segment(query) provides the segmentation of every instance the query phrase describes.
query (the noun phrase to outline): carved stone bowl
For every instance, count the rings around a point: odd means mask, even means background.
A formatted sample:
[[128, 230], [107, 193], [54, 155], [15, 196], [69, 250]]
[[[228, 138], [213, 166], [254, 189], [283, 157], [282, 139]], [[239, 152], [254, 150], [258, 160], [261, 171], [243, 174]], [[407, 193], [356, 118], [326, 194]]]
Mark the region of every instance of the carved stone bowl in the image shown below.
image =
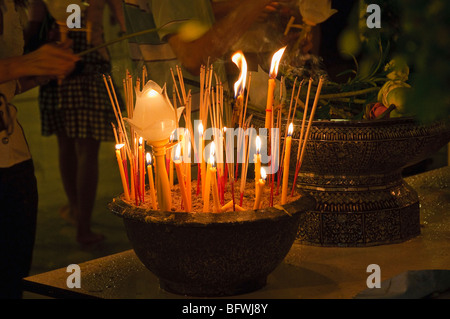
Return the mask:
[[[424, 124], [417, 123], [413, 118], [394, 118], [385, 120], [363, 121], [313, 121], [311, 128], [311, 133], [296, 185], [300, 193], [312, 196], [316, 201], [316, 207], [302, 215], [297, 240], [305, 244], [321, 246], [340, 246], [344, 247], [367, 246], [403, 242], [420, 234], [420, 212], [418, 194], [402, 179], [402, 170], [406, 167], [422, 161], [447, 144], [450, 140], [450, 126], [443, 122]], [[295, 122], [291, 154], [291, 165], [290, 172], [294, 173], [300, 132], [301, 122]], [[253, 123], [257, 128], [261, 120], [255, 115]]]
[[265, 286], [267, 277], [283, 260], [289, 251], [297, 235], [301, 213], [314, 208], [316, 203], [311, 197], [305, 196], [295, 201], [278, 208], [233, 212], [216, 213], [172, 212], [146, 210], [126, 203], [119, 198], [115, 198], [108, 206], [112, 212], [123, 219], [128, 237], [137, 256], [148, 269], [159, 278], [161, 288], [173, 293], [191, 296], [205, 296], [209, 297], [234, 295], [250, 292]]
[[316, 121], [313, 125], [297, 186], [302, 193], [312, 195], [317, 201], [317, 207], [303, 215], [298, 237], [301, 242], [325, 246], [368, 246], [403, 242], [420, 234], [420, 218], [419, 199], [415, 190], [406, 183], [402, 177], [402, 169], [422, 161], [447, 144], [450, 140], [450, 127], [443, 123], [436, 123], [425, 125], [416, 123], [411, 117], [377, 121], [352, 121], [346, 122]]

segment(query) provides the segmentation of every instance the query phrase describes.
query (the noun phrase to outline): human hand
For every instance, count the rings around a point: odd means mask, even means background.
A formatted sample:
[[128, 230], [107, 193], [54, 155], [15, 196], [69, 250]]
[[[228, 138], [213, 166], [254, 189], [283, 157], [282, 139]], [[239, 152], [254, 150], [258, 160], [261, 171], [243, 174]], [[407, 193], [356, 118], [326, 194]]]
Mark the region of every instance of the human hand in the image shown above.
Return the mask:
[[289, 17], [296, 14], [297, 10], [295, 10], [295, 6], [297, 2], [293, 0], [280, 0], [276, 1], [272, 1], [268, 4], [265, 7], [263, 11], [258, 20], [259, 22], [263, 22], [267, 20], [270, 15], [274, 14], [278, 14], [285, 17]]
[[21, 76], [48, 76], [52, 78], [64, 78], [74, 70], [75, 64], [81, 58], [74, 54], [70, 48], [71, 46], [71, 41], [67, 41], [59, 44], [45, 44], [38, 49], [30, 53], [23, 56], [23, 60], [20, 66], [21, 70]]

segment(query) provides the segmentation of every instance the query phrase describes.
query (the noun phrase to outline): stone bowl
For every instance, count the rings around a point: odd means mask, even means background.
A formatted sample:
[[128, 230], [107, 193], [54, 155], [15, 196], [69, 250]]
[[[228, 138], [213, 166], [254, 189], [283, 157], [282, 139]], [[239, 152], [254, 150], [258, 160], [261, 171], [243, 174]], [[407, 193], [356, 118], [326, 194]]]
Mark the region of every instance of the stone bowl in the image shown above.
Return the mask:
[[[417, 192], [404, 181], [402, 174], [402, 170], [427, 158], [450, 142], [450, 126], [448, 122], [436, 122], [423, 124], [410, 117], [404, 117], [380, 120], [337, 121], [321, 120], [313, 121], [309, 138], [301, 168], [296, 182], [297, 192], [311, 196], [316, 200], [316, 207], [302, 215], [297, 241], [303, 244], [331, 247], [359, 247], [399, 243], [420, 235], [420, 205]], [[291, 152], [291, 172], [295, 172], [295, 166], [300, 134], [301, 121], [295, 121]], [[255, 115], [252, 123], [256, 127], [264, 126], [263, 117]]]
[[303, 196], [295, 201], [277, 208], [273, 207], [257, 210], [217, 213], [175, 212], [146, 210], [126, 203], [118, 196], [108, 206], [115, 215], [122, 217], [128, 237], [137, 256], [148, 269], [159, 278], [161, 289], [180, 295], [211, 297], [236, 295], [255, 291], [265, 286], [268, 275], [283, 261], [295, 240], [299, 226], [301, 213], [314, 208], [315, 200], [308, 196]]

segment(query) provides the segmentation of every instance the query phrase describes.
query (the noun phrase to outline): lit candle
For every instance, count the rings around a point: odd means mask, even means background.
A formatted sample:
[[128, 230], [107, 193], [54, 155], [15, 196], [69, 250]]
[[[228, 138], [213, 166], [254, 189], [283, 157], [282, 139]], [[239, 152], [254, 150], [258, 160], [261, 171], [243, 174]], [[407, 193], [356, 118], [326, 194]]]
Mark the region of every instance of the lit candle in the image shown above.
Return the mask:
[[187, 151], [187, 156], [188, 160], [186, 164], [186, 189], [189, 205], [189, 207], [192, 207], [192, 198], [191, 179], [191, 165], [190, 161], [191, 155], [191, 144], [189, 141]]
[[[223, 191], [225, 191], [228, 178], [228, 171], [227, 152], [227, 147], [226, 132], [227, 128], [225, 127], [223, 127], [224, 143], [224, 150], [225, 148], [224, 157], [224, 166], [223, 185]], [[224, 200], [224, 194], [222, 194], [222, 200]]]
[[[170, 156], [169, 157], [169, 178], [170, 186], [172, 189], [174, 184], [173, 171], [173, 159], [172, 152], [173, 152], [172, 148], [169, 152]], [[172, 134], [170, 139], [169, 142], [172, 143], [173, 141], [173, 134]]]
[[157, 203], [155, 190], [153, 172], [152, 157], [149, 152], [146, 154], [147, 168], [148, 176], [150, 188], [150, 192], [152, 203], [152, 208], [155, 210], [157, 210]]
[[254, 159], [255, 165], [255, 187], [257, 187], [258, 181], [259, 183], [261, 168], [261, 156], [260, 152], [261, 146], [261, 141], [259, 136], [257, 136], [256, 139], [256, 148], [255, 161]]
[[216, 170], [214, 166], [215, 144], [214, 142], [211, 142], [210, 152], [210, 156], [207, 165], [205, 181], [205, 191], [203, 201], [204, 199], [204, 212], [209, 212], [210, 208], [209, 209], [210, 195], [211, 188], [213, 181], [212, 182], [213, 177], [212, 174], [216, 172]]
[[141, 198], [141, 201], [144, 202], [145, 182], [145, 176], [144, 155], [143, 138], [141, 137], [139, 138], [138, 155], [139, 175], [139, 186]]
[[218, 162], [218, 178], [219, 196], [221, 204], [224, 204], [224, 190], [225, 186], [224, 179], [225, 171], [224, 167], [226, 167], [226, 165], [224, 165], [224, 130], [222, 130], [219, 138], [218, 157], [219, 158]]
[[260, 209], [261, 205], [261, 199], [263, 195], [263, 190], [265, 185], [266, 173], [264, 169], [265, 168], [261, 168], [261, 177], [258, 182], [257, 187], [256, 193], [254, 206], [253, 209], [256, 210], [256, 209]]
[[286, 138], [285, 149], [283, 168], [283, 175], [282, 192], [281, 203], [282, 205], [286, 203], [287, 199], [287, 191], [289, 176], [290, 155], [291, 149], [291, 144], [293, 129], [293, 123], [290, 123], [288, 130], [288, 134]]
[[131, 191], [130, 196], [133, 201], [136, 197], [135, 182], [136, 163], [135, 165], [135, 162], [134, 155], [132, 155], [132, 159], [130, 161], [130, 187]]
[[125, 145], [123, 144], [117, 144], [116, 147], [116, 155], [119, 167], [120, 174], [123, 187], [124, 191], [125, 198], [126, 200], [130, 200], [129, 192], [126, 177], [125, 179], [125, 175], [122, 158], [120, 153], [120, 149]]
[[210, 169], [214, 161], [214, 157], [211, 155], [207, 165], [207, 170], [206, 172], [204, 193], [203, 200], [204, 203], [203, 208], [203, 212], [209, 212], [210, 210], [209, 206], [210, 198], [210, 193], [211, 175], [211, 171]]
[[185, 179], [182, 170], [182, 163], [180, 159], [180, 144], [178, 144], [176, 148], [175, 158], [173, 162], [174, 162], [175, 167], [177, 175], [178, 181], [179, 186], [183, 202], [186, 210], [190, 211], [189, 203], [186, 191]]
[[213, 201], [214, 205], [213, 208], [213, 212], [220, 212], [220, 205], [218, 188], [217, 177], [217, 170], [215, 166], [213, 166], [214, 164], [214, 159], [212, 158], [213, 161], [210, 168], [211, 174], [211, 180], [213, 196]]
[[[238, 126], [242, 125], [243, 108], [244, 102], [243, 103], [246, 82], [247, 74], [247, 64], [246, 60], [242, 51], [238, 51], [232, 56], [232, 60], [240, 70], [240, 74], [238, 80], [234, 83], [234, 88], [236, 103], [235, 109], [236, 111], [232, 113], [235, 117], [232, 124], [235, 124], [236, 121], [238, 121]], [[236, 119], [237, 114], [240, 116]]]
[[[185, 162], [184, 157], [185, 159], [185, 146], [184, 135], [181, 131], [178, 136], [179, 145], [181, 145], [181, 149], [180, 158], [183, 158], [182, 162], [184, 163]], [[186, 175], [185, 166], [184, 164], [182, 167], [182, 171], [184, 176]]]
[[274, 54], [272, 58], [269, 76], [268, 85], [268, 90], [266, 108], [265, 128], [269, 129], [272, 128], [273, 118], [273, 104], [274, 92], [276, 84], [275, 80], [277, 76], [279, 64], [282, 56], [286, 48], [287, 47], [283, 47]]
[[204, 153], [205, 143], [203, 136], [203, 126], [201, 122], [198, 126], [198, 129], [200, 141], [199, 145], [200, 145], [199, 153], [200, 171], [201, 175], [202, 195], [204, 197], [206, 169], [205, 168], [206, 164], [204, 159], [203, 157]]

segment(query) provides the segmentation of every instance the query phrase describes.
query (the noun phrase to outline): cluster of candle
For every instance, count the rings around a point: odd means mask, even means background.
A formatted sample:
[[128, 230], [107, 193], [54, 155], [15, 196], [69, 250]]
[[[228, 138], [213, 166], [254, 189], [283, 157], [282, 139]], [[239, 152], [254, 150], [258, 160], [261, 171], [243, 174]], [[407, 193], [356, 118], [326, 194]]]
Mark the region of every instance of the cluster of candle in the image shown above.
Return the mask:
[[[243, 200], [248, 169], [251, 137], [245, 134], [238, 134], [238, 157], [243, 158], [242, 164], [232, 161], [222, 160], [230, 156], [225, 137], [226, 128], [224, 121], [223, 85], [216, 79], [216, 85], [212, 84], [213, 66], [202, 67], [200, 74], [200, 123], [197, 128], [198, 140], [194, 139], [192, 145], [190, 137], [194, 135], [190, 114], [191, 94], [185, 90], [181, 69], [177, 68], [178, 86], [172, 69], [174, 83], [173, 104], [183, 105], [186, 128], [178, 130], [179, 112], [164, 96], [165, 91], [147, 87], [145, 67], [142, 76], [143, 91], [138, 90], [141, 82], [138, 78], [134, 87], [139, 98], [139, 108], [134, 109], [133, 82], [129, 73], [124, 81], [125, 97], [131, 134], [135, 142], [130, 144], [113, 88], [104, 77], [117, 119], [117, 127], [112, 125], [116, 136], [116, 152], [125, 200], [133, 201], [137, 205], [150, 201], [152, 209], [172, 210], [172, 196], [175, 173], [179, 187], [176, 191], [181, 195], [181, 210], [192, 211], [191, 160], [191, 149], [197, 160], [197, 195], [201, 196], [203, 204], [203, 212], [222, 212], [229, 209], [244, 210]], [[282, 169], [272, 170], [268, 174], [261, 164], [261, 139], [257, 135], [255, 141], [255, 191], [253, 209], [260, 209], [267, 182], [270, 182], [270, 205], [273, 205], [274, 192], [278, 196], [278, 187], [282, 179], [280, 204], [287, 204], [292, 137], [294, 129], [293, 122], [301, 85], [298, 88], [294, 109], [291, 114], [296, 84], [295, 80], [288, 114], [283, 148], [274, 145], [280, 145], [274, 142], [275, 136], [268, 136], [271, 142], [269, 150], [272, 154], [282, 152]], [[235, 99], [233, 117], [229, 113], [226, 118], [231, 119], [230, 126], [245, 129], [250, 128], [251, 116], [246, 117], [248, 98], [244, 101], [247, 78], [246, 62], [242, 52], [237, 52], [232, 59], [240, 69], [240, 76], [235, 85]], [[270, 129], [274, 127], [281, 128], [282, 104], [274, 106], [274, 96], [278, 67], [285, 48], [282, 48], [273, 55], [269, 78], [265, 116], [265, 128]], [[160, 137], [156, 141], [152, 140], [152, 134], [147, 134], [145, 127], [148, 123], [137, 117], [151, 116], [154, 123], [168, 123], [166, 118], [158, 118], [151, 110], [156, 107], [168, 110], [165, 116], [176, 122], [176, 129]], [[305, 127], [308, 101], [306, 101], [301, 129], [295, 174], [295, 178], [298, 174], [303, 157], [322, 83], [320, 79], [306, 131]], [[210, 152], [209, 156], [205, 156], [205, 131], [202, 123], [208, 123], [208, 119], [218, 134], [214, 134], [214, 140], [208, 145]], [[238, 180], [239, 168], [241, 172], [240, 181], [240, 201], [235, 201], [234, 182]], [[156, 159], [155, 177], [153, 173], [153, 155], [145, 150], [147, 141]], [[230, 182], [231, 200], [225, 203], [225, 193]], [[312, 80], [310, 79], [307, 97], [309, 99]], [[290, 193], [294, 195], [295, 179]], [[150, 196], [145, 196], [147, 183]], [[145, 86], [148, 95], [142, 94]], [[251, 73], [247, 79], [250, 87]], [[277, 175], [277, 187], [273, 186]], [[280, 85], [280, 102], [282, 91], [282, 85]], [[144, 176], [148, 175], [148, 185]]]
[[[145, 149], [143, 145], [142, 137], [141, 136], [139, 143], [137, 156], [132, 156], [131, 162], [126, 154], [125, 147], [125, 143], [116, 144], [116, 156], [124, 193], [125, 199], [129, 201], [132, 200], [138, 205], [145, 202], [146, 185], [145, 176], [147, 173], [148, 177], [148, 182], [150, 193], [151, 204], [153, 209], [157, 209], [157, 204], [155, 187], [153, 173], [153, 157], [149, 152], [145, 153]], [[137, 160], [132, 160], [137, 158]]]

